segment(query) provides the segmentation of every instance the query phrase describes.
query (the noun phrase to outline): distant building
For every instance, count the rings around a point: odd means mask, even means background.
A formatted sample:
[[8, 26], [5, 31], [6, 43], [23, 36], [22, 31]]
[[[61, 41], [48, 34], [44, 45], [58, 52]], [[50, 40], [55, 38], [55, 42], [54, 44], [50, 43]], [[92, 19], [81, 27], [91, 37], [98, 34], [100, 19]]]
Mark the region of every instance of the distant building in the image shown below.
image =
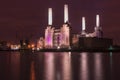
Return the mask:
[[20, 43], [21, 49], [28, 49], [28, 46], [30, 43], [28, 39], [24, 40], [20, 40]]
[[40, 38], [37, 42], [37, 49], [41, 49], [44, 48], [44, 39], [45, 38], [41, 37]]
[[6, 50], [10, 49], [10, 44], [6, 41], [0, 41], [0, 50]]

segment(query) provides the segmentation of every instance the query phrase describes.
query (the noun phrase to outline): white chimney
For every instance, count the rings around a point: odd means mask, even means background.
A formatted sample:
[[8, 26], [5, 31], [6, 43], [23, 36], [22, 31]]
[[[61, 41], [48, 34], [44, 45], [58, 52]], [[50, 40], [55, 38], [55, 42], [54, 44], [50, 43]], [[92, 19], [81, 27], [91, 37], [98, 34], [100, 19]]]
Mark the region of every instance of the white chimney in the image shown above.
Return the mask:
[[82, 31], [85, 31], [86, 27], [85, 22], [85, 17], [82, 17]]
[[99, 15], [96, 15], [96, 27], [99, 27], [100, 26], [100, 22]]
[[48, 8], [48, 25], [52, 25], [52, 8]]
[[64, 22], [65, 24], [68, 20], [68, 5], [66, 3], [64, 6]]

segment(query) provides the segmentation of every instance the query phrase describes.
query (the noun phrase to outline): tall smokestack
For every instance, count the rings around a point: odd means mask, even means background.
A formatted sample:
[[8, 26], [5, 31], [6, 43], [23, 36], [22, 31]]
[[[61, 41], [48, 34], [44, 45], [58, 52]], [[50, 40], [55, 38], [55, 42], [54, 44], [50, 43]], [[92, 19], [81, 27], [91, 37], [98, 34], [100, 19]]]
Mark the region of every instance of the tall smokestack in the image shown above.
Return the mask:
[[68, 22], [68, 5], [66, 3], [64, 6], [64, 23]]
[[52, 25], [52, 8], [48, 8], [48, 25]]
[[100, 22], [99, 15], [96, 15], [96, 27], [99, 27], [100, 26]]
[[85, 17], [82, 17], [82, 29], [81, 36], [86, 37], [86, 32], [85, 31], [86, 27], [85, 22]]
[[96, 25], [95, 29], [96, 37], [100, 38], [103, 37], [102, 27], [101, 29], [100, 24], [100, 20], [99, 15], [96, 15]]
[[82, 17], [82, 31], [85, 31], [86, 27], [85, 22], [85, 17]]

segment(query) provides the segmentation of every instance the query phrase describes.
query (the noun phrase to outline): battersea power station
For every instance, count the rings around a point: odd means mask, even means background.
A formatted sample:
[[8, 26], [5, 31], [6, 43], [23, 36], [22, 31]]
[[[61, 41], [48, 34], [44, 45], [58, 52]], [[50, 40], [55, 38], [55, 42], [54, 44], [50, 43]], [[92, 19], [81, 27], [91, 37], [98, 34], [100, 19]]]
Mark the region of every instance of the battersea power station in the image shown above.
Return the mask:
[[78, 34], [72, 35], [70, 32], [71, 30], [69, 22], [68, 6], [66, 3], [64, 6], [64, 24], [58, 29], [55, 28], [52, 24], [52, 8], [48, 8], [48, 25], [45, 30], [45, 34], [44, 38], [40, 38], [38, 41], [37, 46], [38, 44], [37, 48], [43, 48], [43, 47], [47, 49], [53, 49], [68, 48], [106, 48], [110, 47], [113, 43], [112, 39], [104, 38], [103, 37], [102, 27], [100, 27], [100, 22], [99, 15], [96, 15], [96, 26], [94, 27], [94, 31], [91, 33], [87, 33], [86, 30], [85, 17], [82, 17], [82, 29], [80, 34]]

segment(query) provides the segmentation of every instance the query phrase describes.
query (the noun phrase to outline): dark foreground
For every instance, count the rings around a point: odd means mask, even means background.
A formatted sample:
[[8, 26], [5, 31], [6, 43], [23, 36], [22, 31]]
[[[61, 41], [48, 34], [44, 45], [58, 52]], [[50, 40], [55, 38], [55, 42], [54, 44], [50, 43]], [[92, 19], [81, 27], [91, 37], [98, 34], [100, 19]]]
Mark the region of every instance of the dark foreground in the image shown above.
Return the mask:
[[120, 80], [120, 58], [120, 53], [118, 52], [38, 52], [20, 51], [22, 52], [16, 51], [0, 51], [0, 80]]

